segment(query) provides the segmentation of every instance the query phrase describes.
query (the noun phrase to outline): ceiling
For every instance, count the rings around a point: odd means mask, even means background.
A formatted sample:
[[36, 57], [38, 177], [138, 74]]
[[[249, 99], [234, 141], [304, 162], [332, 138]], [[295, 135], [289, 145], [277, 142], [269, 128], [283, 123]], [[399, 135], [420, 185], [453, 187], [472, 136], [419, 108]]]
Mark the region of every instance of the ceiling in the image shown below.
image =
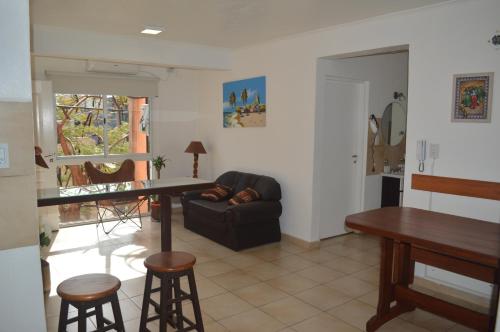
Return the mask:
[[444, 0], [140, 0], [31, 0], [31, 23], [94, 31], [104, 33], [138, 36], [145, 25], [166, 26], [166, 31], [154, 38], [232, 48], [242, 47], [280, 37], [394, 12], [444, 2]]

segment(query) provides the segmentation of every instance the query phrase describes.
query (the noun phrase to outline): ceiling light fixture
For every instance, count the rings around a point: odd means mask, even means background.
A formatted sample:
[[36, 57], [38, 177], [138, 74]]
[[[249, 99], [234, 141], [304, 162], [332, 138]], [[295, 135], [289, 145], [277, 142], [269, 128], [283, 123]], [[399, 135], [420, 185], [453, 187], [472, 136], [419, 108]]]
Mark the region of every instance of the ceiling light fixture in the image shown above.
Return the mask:
[[164, 31], [166, 29], [163, 27], [159, 27], [147, 26], [140, 32], [144, 34], [157, 35]]

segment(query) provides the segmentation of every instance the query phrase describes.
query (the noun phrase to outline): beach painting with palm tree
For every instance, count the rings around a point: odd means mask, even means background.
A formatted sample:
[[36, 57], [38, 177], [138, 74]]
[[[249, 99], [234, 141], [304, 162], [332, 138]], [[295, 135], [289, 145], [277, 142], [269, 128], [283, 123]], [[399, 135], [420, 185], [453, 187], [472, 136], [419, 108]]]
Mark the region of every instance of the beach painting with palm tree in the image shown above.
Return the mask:
[[266, 76], [247, 79], [223, 83], [223, 128], [249, 127], [265, 127], [266, 123]]

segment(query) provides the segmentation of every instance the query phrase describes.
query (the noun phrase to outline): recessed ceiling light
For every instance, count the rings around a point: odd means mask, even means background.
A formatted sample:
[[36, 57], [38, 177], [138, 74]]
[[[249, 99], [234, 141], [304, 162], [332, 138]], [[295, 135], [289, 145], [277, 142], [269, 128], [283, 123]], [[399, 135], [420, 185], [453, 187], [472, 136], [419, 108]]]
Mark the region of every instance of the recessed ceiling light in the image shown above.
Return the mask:
[[144, 34], [157, 35], [165, 30], [163, 27], [159, 27], [147, 26], [140, 32]]

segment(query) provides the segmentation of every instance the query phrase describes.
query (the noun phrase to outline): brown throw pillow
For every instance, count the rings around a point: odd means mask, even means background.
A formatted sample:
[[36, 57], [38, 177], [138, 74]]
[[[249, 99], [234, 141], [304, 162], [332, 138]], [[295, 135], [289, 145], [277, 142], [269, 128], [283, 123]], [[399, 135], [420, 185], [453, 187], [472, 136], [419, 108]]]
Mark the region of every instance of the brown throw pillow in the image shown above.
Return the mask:
[[215, 188], [209, 189], [201, 193], [201, 197], [207, 200], [213, 201], [215, 202], [220, 201], [228, 197], [231, 192], [231, 188], [227, 186], [219, 184], [216, 184]]
[[258, 192], [251, 188], [248, 187], [244, 190], [239, 192], [230, 199], [229, 202], [230, 205], [238, 205], [243, 203], [247, 203], [253, 201], [259, 200], [260, 199], [260, 195]]

